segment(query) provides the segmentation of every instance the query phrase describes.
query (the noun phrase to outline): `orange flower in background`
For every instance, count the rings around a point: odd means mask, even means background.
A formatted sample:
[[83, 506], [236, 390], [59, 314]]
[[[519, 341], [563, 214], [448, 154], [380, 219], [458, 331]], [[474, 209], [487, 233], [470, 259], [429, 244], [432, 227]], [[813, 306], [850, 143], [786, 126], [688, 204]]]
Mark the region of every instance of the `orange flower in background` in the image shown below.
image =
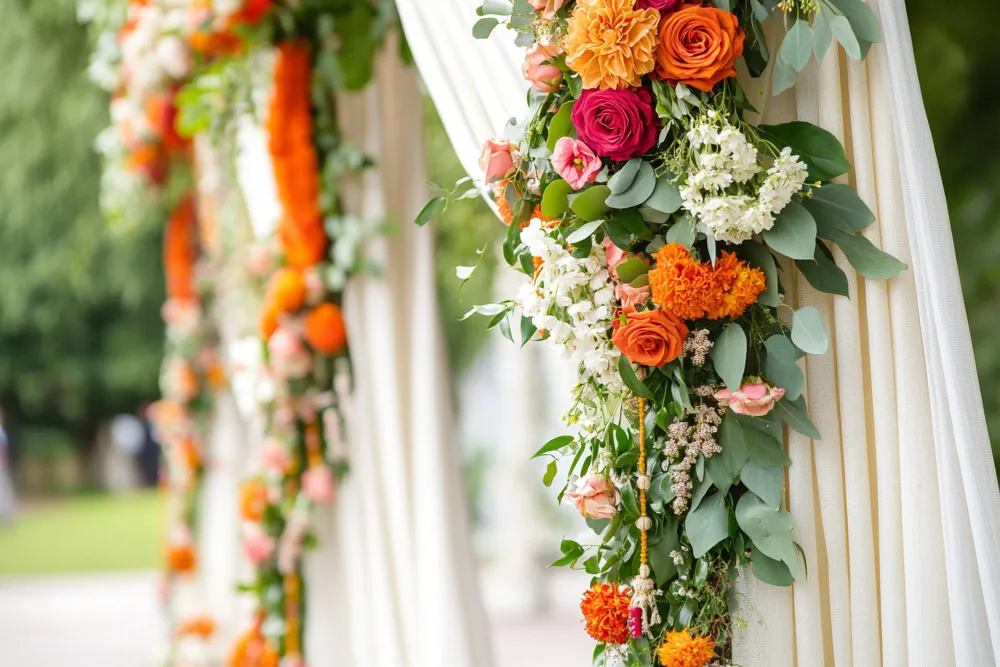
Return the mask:
[[321, 354], [328, 355], [336, 354], [344, 350], [347, 344], [347, 332], [341, 309], [337, 305], [330, 303], [323, 303], [314, 308], [308, 315], [305, 321], [306, 339], [312, 348]]
[[628, 619], [631, 594], [628, 588], [621, 592], [617, 584], [595, 584], [591, 589], [585, 592], [580, 606], [586, 622], [586, 631], [591, 637], [600, 642], [615, 644], [623, 644], [629, 640]]
[[286, 216], [279, 225], [277, 231], [277, 236], [285, 255], [285, 260], [288, 265], [300, 269], [306, 269], [318, 263], [325, 257], [328, 244], [328, 239], [323, 227], [298, 227], [293, 219]]
[[276, 332], [279, 327], [279, 312], [273, 308], [268, 306], [262, 311], [259, 323], [259, 329], [261, 334], [264, 339], [268, 339]]
[[265, 298], [267, 304], [278, 313], [292, 313], [297, 311], [304, 305], [307, 294], [307, 289], [303, 275], [300, 271], [290, 268], [282, 268], [277, 271], [268, 282]]
[[687, 320], [704, 317], [706, 309], [706, 302], [713, 294], [715, 289], [710, 268], [692, 258], [688, 249], [680, 243], [671, 243], [665, 245], [654, 254], [655, 268], [650, 270], [648, 276], [654, 303], [681, 318]]
[[198, 256], [197, 223], [194, 198], [189, 194], [179, 203], [170, 216], [165, 227], [163, 254], [167, 296], [180, 301], [188, 301], [197, 298], [195, 287], [195, 267]]
[[656, 28], [660, 18], [659, 12], [653, 9], [635, 10], [635, 0], [591, 0], [577, 4], [570, 19], [568, 32], [563, 43], [567, 56], [566, 63], [574, 71], [580, 74], [584, 88], [615, 89], [640, 86], [642, 76], [652, 71], [656, 64], [654, 53], [657, 42]]
[[744, 32], [738, 25], [736, 16], [727, 11], [713, 7], [696, 6], [687, 7], [664, 18], [659, 29], [659, 43], [656, 49], [656, 77], [674, 83], [682, 83], [702, 91], [710, 92], [716, 84], [727, 78], [736, 76], [735, 62], [742, 53], [745, 37]]
[[661, 367], [680, 356], [683, 350], [683, 344], [689, 333], [688, 329], [681, 319], [669, 311], [656, 309], [639, 312], [633, 307], [623, 310], [626, 320], [623, 324], [620, 318], [614, 319], [612, 341], [630, 361], [647, 366]]
[[196, 636], [206, 639], [212, 636], [216, 629], [217, 625], [212, 617], [207, 615], [201, 615], [189, 618], [179, 625], [176, 631], [179, 636]]
[[277, 648], [262, 634], [260, 627], [261, 619], [258, 619], [254, 626], [241, 636], [237, 640], [227, 662], [227, 667], [279, 667], [279, 656]]
[[179, 449], [179, 453], [184, 464], [188, 470], [195, 470], [200, 466], [202, 458], [200, 449], [196, 441], [191, 436], [184, 436], [176, 444]]
[[254, 522], [259, 521], [263, 514], [264, 510], [268, 503], [268, 491], [266, 486], [261, 480], [253, 479], [243, 483], [240, 489], [240, 512], [243, 519]]
[[194, 571], [197, 563], [197, 558], [193, 547], [189, 544], [180, 544], [168, 547], [166, 554], [167, 567], [171, 572], [180, 573], [188, 573]]
[[145, 114], [151, 126], [167, 151], [176, 152], [184, 150], [190, 146], [190, 140], [180, 135], [176, 128], [176, 120], [178, 113], [176, 98], [180, 86], [176, 86], [166, 93], [150, 96], [145, 105]]
[[691, 635], [687, 628], [680, 632], [669, 631], [664, 642], [660, 647], [658, 654], [661, 664], [665, 667], [705, 667], [715, 656], [715, 642], [710, 638], [701, 636], [697, 634]]

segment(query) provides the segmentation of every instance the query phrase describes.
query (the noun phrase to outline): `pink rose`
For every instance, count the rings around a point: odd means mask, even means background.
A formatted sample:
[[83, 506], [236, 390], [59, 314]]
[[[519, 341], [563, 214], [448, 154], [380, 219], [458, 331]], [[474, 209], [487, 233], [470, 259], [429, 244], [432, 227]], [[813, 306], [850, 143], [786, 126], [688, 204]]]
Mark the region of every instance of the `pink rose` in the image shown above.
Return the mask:
[[319, 271], [314, 268], [310, 268], [303, 272], [303, 280], [306, 291], [306, 303], [310, 305], [316, 305], [323, 301], [326, 291], [326, 287]]
[[254, 564], [259, 564], [271, 557], [276, 546], [274, 538], [267, 535], [259, 525], [254, 523], [249, 523], [244, 526], [243, 548], [246, 558]]
[[574, 190], [580, 190], [587, 184], [595, 180], [602, 167], [601, 161], [584, 143], [567, 136], [557, 140], [551, 159], [552, 165], [556, 172], [572, 186]]
[[273, 438], [269, 438], [262, 444], [262, 460], [265, 467], [277, 473], [284, 473], [291, 459], [290, 455], [286, 447], [279, 441]]
[[634, 287], [625, 283], [620, 283], [616, 285], [616, 296], [620, 303], [621, 308], [626, 309], [630, 307], [634, 308], [647, 302], [651, 295], [651, 289], [649, 285], [638, 287]]
[[681, 7], [683, 0], [636, 0], [635, 7], [637, 9], [655, 9], [664, 12], [673, 12]]
[[773, 409], [775, 402], [781, 399], [785, 393], [785, 389], [778, 387], [770, 387], [763, 383], [744, 383], [736, 393], [724, 388], [713, 395], [721, 405], [728, 406], [737, 414], [758, 417], [766, 415]]
[[307, 374], [312, 366], [312, 357], [306, 349], [300, 336], [289, 328], [282, 326], [272, 335], [268, 342], [268, 347], [271, 357], [272, 365], [279, 374], [291, 377], [301, 377]]
[[527, 50], [525, 60], [522, 66], [522, 75], [536, 89], [544, 93], [550, 93], [556, 90], [563, 78], [563, 71], [551, 63], [562, 52], [557, 44], [543, 44], [539, 43]]
[[573, 107], [572, 120], [580, 140], [584, 141], [598, 156], [618, 161], [625, 161], [645, 153], [656, 144], [659, 129], [650, 93], [643, 89], [602, 90], [590, 89], [584, 91]]
[[566, 4], [568, 0], [528, 0], [529, 4], [546, 19], [551, 19], [555, 17], [556, 12]]
[[511, 143], [505, 139], [490, 139], [484, 144], [479, 163], [479, 167], [484, 173], [484, 179], [488, 183], [496, 179], [502, 179], [512, 172], [514, 168]]
[[199, 301], [195, 299], [170, 299], [161, 307], [161, 315], [165, 323], [178, 334], [185, 336], [193, 334], [198, 328], [201, 318], [201, 307]]
[[333, 499], [335, 482], [331, 471], [326, 465], [312, 465], [302, 475], [301, 481], [303, 491], [308, 498], [317, 503], [329, 502]]
[[613, 243], [609, 237], [605, 236], [601, 244], [605, 251], [605, 255], [609, 271], [616, 280], [618, 279], [617, 270], [617, 266], [624, 262], [627, 258], [627, 252], [619, 248]]
[[247, 269], [254, 275], [264, 277], [271, 275], [275, 269], [275, 257], [271, 248], [264, 244], [259, 243], [251, 246], [247, 260]]
[[569, 492], [565, 495], [576, 507], [583, 517], [597, 519], [610, 519], [616, 514], [617, 494], [614, 486], [606, 476], [595, 473], [590, 473], [585, 477], [578, 479], [576, 491]]

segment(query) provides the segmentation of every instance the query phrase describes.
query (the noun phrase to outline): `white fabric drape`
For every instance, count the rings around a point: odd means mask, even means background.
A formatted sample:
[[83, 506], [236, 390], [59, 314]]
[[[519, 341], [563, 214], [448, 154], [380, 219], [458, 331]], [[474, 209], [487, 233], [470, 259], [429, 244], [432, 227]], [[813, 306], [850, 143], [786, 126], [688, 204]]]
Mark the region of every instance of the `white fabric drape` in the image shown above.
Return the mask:
[[[787, 590], [741, 576], [742, 614], [749, 626], [737, 636], [737, 663], [751, 667], [994, 665], [1000, 653], [1000, 498], [987, 436], [943, 192], [916, 77], [903, 0], [871, 0], [883, 28], [885, 42], [874, 47], [866, 63], [849, 62], [833, 49], [821, 66], [811, 65], [794, 91], [773, 100], [750, 96], [769, 123], [800, 119], [824, 126], [843, 140], [854, 165], [851, 180], [879, 218], [865, 233], [872, 242], [904, 260], [911, 269], [887, 283], [859, 278], [838, 251], [837, 261], [849, 276], [852, 300], [818, 294], [788, 266], [789, 299], [797, 306], [813, 305], [823, 311], [833, 343], [828, 354], [805, 361], [810, 411], [824, 438], [816, 443], [792, 432], [787, 443], [793, 463], [788, 480], [789, 503], [808, 562], [809, 577]], [[475, 19], [465, 0], [399, 0], [400, 13], [416, 60], [462, 162], [473, 176], [481, 140], [496, 133], [521, 104], [523, 85], [514, 84], [522, 54], [470, 36], [467, 31]]]

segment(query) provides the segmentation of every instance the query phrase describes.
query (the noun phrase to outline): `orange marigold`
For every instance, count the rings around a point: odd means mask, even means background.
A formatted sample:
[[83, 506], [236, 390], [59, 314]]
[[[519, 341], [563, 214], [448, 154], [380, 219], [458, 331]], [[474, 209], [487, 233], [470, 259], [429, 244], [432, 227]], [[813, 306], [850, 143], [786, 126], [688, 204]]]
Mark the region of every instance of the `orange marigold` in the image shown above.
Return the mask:
[[665, 245], [654, 254], [656, 265], [648, 274], [652, 296], [655, 304], [685, 320], [697, 319], [705, 316], [707, 300], [711, 297], [714, 291], [711, 267], [701, 263], [692, 258], [687, 248], [678, 242]]
[[259, 521], [268, 502], [268, 491], [266, 486], [261, 480], [254, 479], [244, 482], [240, 489], [240, 510], [242, 518], [255, 522]]
[[251, 629], [238, 638], [228, 659], [227, 663], [228, 667], [279, 667], [279, 656], [277, 648], [262, 634], [260, 627], [260, 620]]
[[197, 557], [192, 546], [188, 544], [169, 546], [166, 553], [167, 568], [172, 572], [179, 573], [188, 573], [194, 571], [197, 563]]
[[740, 261], [734, 278], [727, 289], [721, 292], [721, 303], [718, 309], [709, 310], [707, 315], [710, 319], [733, 318], [741, 316], [750, 305], [757, 302], [759, 296], [766, 288], [766, 276], [759, 268], [750, 267], [747, 263]]
[[643, 75], [650, 73], [656, 65], [655, 52], [658, 41], [657, 27], [661, 16], [656, 9], [635, 9], [635, 0], [591, 0], [578, 3], [570, 19], [568, 32], [563, 44], [567, 56], [566, 63], [574, 71], [580, 74], [584, 88], [617, 89], [641, 86]]
[[665, 667], [705, 667], [715, 656], [715, 642], [710, 638], [701, 636], [696, 633], [692, 636], [687, 628], [680, 632], [669, 631], [658, 653], [661, 664]]
[[310, 345], [318, 352], [325, 355], [331, 355], [341, 352], [347, 346], [347, 332], [341, 309], [337, 305], [330, 303], [324, 303], [319, 305], [310, 312], [306, 318], [305, 323], [306, 338]]
[[189, 301], [196, 298], [194, 273], [198, 255], [197, 226], [194, 198], [187, 194], [171, 213], [164, 230], [163, 255], [167, 294], [169, 298], [181, 301]]
[[215, 632], [216, 628], [216, 624], [211, 616], [202, 615], [189, 618], [183, 622], [178, 626], [176, 631], [179, 636], [195, 636], [208, 639]]
[[629, 640], [628, 620], [631, 594], [630, 589], [619, 590], [618, 584], [596, 584], [589, 590], [585, 592], [580, 606], [586, 622], [586, 631], [591, 637], [600, 642], [615, 644], [623, 644]]
[[303, 275], [300, 271], [290, 268], [281, 268], [270, 279], [266, 290], [265, 301], [269, 309], [273, 309], [277, 313], [288, 313], [297, 311], [304, 305], [307, 294], [307, 289]]

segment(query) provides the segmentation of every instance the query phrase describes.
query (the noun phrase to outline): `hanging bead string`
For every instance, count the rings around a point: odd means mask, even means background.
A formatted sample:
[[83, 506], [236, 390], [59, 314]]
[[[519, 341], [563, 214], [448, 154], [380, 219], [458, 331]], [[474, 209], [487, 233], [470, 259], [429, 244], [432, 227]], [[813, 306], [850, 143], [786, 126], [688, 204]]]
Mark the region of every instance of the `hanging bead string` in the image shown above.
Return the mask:
[[640, 516], [635, 523], [640, 532], [641, 548], [639, 574], [631, 581], [632, 595], [629, 618], [629, 628], [632, 638], [640, 638], [643, 634], [651, 635], [650, 624], [657, 625], [661, 621], [657, 608], [655, 598], [656, 593], [655, 586], [648, 563], [648, 532], [652, 527], [652, 520], [647, 514], [647, 492], [650, 487], [650, 480], [646, 473], [646, 400], [639, 396], [638, 401], [639, 429], [639, 452], [638, 463], [639, 473], [635, 484], [639, 488]]

